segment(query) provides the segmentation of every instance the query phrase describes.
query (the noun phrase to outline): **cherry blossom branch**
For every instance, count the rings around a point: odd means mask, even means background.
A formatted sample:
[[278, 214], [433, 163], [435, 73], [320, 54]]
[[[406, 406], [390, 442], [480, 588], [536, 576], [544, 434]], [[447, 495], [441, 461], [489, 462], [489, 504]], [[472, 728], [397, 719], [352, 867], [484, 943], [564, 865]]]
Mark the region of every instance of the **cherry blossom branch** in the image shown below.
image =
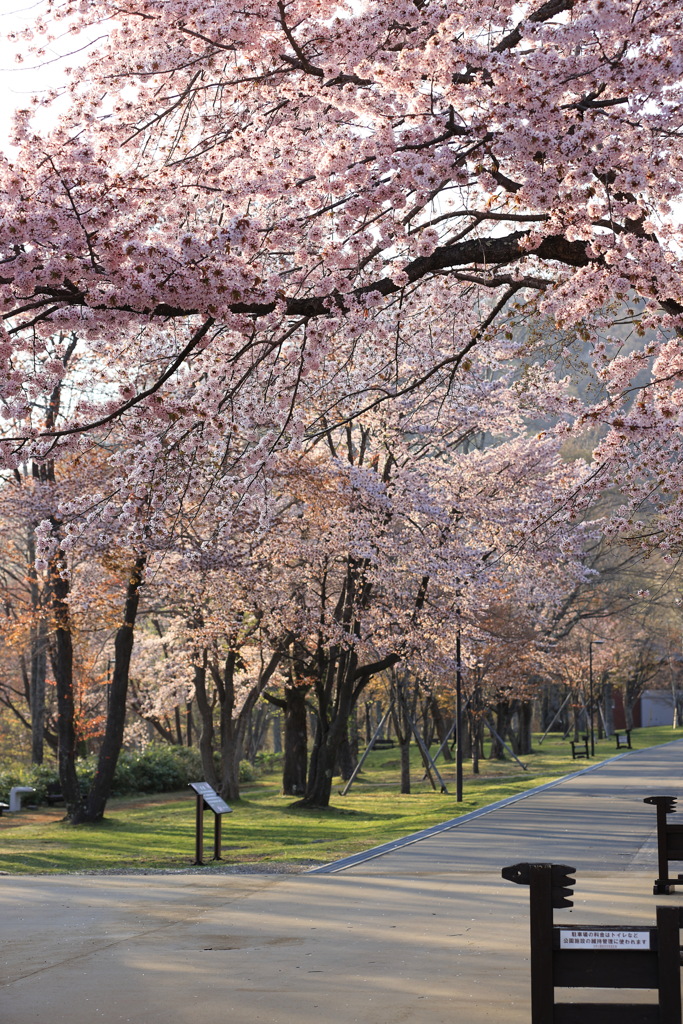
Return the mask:
[[[57, 430], [49, 430], [38, 432], [36, 438], [47, 437], [57, 438], [80, 433], [84, 433], [105, 425], [117, 419], [127, 411], [157, 392], [160, 388], [178, 369], [206, 335], [216, 321], [209, 317], [204, 323], [193, 335], [188, 343], [162, 375], [151, 386], [121, 405], [114, 411], [94, 421], [84, 424]], [[27, 438], [13, 437], [5, 440], [14, 441], [25, 441]]]

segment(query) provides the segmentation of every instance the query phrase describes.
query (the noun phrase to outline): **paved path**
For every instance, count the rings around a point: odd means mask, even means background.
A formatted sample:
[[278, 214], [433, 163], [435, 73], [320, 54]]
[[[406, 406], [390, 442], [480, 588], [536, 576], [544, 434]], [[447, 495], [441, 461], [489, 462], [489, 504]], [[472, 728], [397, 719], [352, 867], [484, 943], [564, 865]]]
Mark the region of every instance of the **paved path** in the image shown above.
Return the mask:
[[[0, 878], [1, 1024], [118, 1024], [321, 1024], [400, 1024], [529, 1024], [528, 890], [500, 880], [502, 865], [541, 856], [575, 864], [579, 869], [575, 910], [559, 912], [568, 923], [653, 923], [655, 901], [651, 893], [656, 861], [653, 841], [654, 809], [643, 806], [642, 797], [658, 791], [683, 796], [683, 741], [629, 755], [472, 820], [333, 873], [292, 876], [20, 876]], [[683, 905], [683, 896], [659, 897], [659, 901]]]

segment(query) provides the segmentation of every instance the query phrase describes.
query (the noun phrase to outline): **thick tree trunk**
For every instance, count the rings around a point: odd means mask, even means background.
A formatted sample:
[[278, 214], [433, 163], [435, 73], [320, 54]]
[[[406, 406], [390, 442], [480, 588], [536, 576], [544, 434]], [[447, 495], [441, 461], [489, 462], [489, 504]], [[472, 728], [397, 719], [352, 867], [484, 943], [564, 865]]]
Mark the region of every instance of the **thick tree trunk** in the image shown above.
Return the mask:
[[222, 722], [221, 737], [221, 777], [219, 791], [224, 800], [235, 802], [240, 800], [239, 764], [241, 759], [242, 747], [240, 732], [238, 725], [231, 717], [226, 717]]
[[306, 792], [304, 798], [298, 802], [298, 806], [325, 809], [329, 807], [334, 767], [337, 760], [338, 749], [341, 739], [338, 728], [332, 730], [318, 719], [315, 738], [310, 760]]
[[338, 763], [339, 773], [344, 781], [348, 781], [351, 777], [356, 767], [357, 762], [353, 755], [351, 744], [349, 737], [349, 721], [347, 721], [346, 728], [339, 747], [338, 756]]
[[75, 708], [73, 684], [73, 646], [68, 599], [69, 595], [69, 580], [60, 576], [60, 567], [66, 563], [64, 553], [58, 548], [50, 562], [50, 589], [55, 625], [54, 629], [53, 664], [57, 702], [58, 764], [61, 791], [64, 798], [68, 817], [74, 820], [82, 811], [82, 798], [75, 766], [76, 755]]
[[282, 789], [283, 795], [294, 796], [302, 796], [306, 790], [306, 775], [308, 755], [307, 716], [306, 696], [307, 688], [300, 686], [285, 687], [284, 710], [284, 756]]
[[130, 665], [134, 641], [134, 632], [139, 602], [139, 595], [146, 558], [141, 555], [136, 558], [128, 581], [123, 621], [116, 633], [114, 646], [115, 654], [105, 732], [100, 749], [97, 769], [83, 808], [73, 820], [74, 824], [81, 822], [96, 822], [102, 819], [111, 789], [124, 735]]
[[521, 702], [518, 710], [519, 720], [519, 749], [518, 753], [522, 755], [528, 755], [532, 753], [532, 732], [533, 702], [526, 700]]
[[492, 745], [490, 759], [505, 760], [505, 751], [502, 743], [508, 730], [510, 714], [510, 707], [508, 701], [499, 701], [496, 706], [496, 719], [495, 728], [498, 735], [492, 734]]

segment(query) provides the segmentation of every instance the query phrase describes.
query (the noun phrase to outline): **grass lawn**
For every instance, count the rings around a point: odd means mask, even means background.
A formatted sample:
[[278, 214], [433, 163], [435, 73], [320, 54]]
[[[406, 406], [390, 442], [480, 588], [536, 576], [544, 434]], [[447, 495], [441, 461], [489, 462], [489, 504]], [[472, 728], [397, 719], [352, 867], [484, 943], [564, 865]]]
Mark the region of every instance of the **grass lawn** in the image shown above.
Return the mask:
[[[438, 763], [450, 794], [435, 793], [424, 780], [415, 750], [412, 795], [398, 794], [399, 766], [398, 750], [373, 751], [348, 796], [341, 797], [342, 780], [334, 780], [332, 807], [326, 811], [306, 811], [291, 807], [292, 799], [280, 796], [278, 776], [266, 776], [243, 788], [243, 798], [223, 820], [223, 857], [225, 863], [244, 864], [290, 862], [314, 866], [402, 837], [585, 767], [585, 760], [571, 761], [569, 743], [552, 733], [540, 746], [536, 735], [534, 753], [522, 759], [527, 766], [526, 772], [511, 760], [500, 762], [481, 761], [479, 776], [472, 776], [470, 763], [465, 764], [463, 803], [455, 803], [455, 766]], [[61, 820], [61, 811], [42, 809], [0, 818], [0, 871], [4, 873], [51, 873], [75, 871], [162, 868], [203, 872], [208, 868], [190, 868], [194, 855], [194, 795], [190, 792], [110, 800], [105, 820], [99, 825], [72, 826]], [[631, 736], [636, 749], [664, 743], [683, 735], [666, 726], [635, 730]], [[597, 741], [593, 764], [616, 754], [614, 739]], [[211, 856], [213, 816], [206, 813], [205, 857]]]

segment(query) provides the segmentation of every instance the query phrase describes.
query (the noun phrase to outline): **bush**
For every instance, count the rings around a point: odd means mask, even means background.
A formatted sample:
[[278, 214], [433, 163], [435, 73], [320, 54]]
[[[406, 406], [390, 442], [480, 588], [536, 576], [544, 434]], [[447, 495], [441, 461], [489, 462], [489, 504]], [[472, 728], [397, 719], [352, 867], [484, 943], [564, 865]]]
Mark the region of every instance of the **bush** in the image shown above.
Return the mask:
[[[190, 782], [201, 781], [204, 777], [200, 754], [197, 749], [159, 744], [152, 744], [142, 752], [122, 751], [118, 760], [111, 792], [111, 796], [124, 796], [136, 793], [156, 793], [184, 789]], [[45, 803], [48, 786], [59, 786], [59, 778], [56, 766], [49, 764], [38, 766], [27, 766], [19, 764], [9, 764], [0, 768], [0, 800], [8, 802], [10, 788], [19, 785], [33, 786], [36, 790], [34, 802]], [[97, 755], [91, 755], [77, 761], [76, 768], [82, 792], [86, 793], [93, 779], [97, 765]], [[244, 759], [240, 763], [239, 782], [253, 782], [258, 776], [258, 770]]]
[[252, 782], [256, 780], [258, 774], [256, 768], [247, 760], [241, 760], [239, 766], [239, 783], [245, 783]]
[[281, 770], [283, 766], [283, 754], [279, 753], [262, 751], [257, 754], [255, 760], [256, 765], [262, 772], [271, 773]]
[[20, 765], [10, 765], [3, 767], [0, 771], [0, 800], [4, 802], [8, 802], [10, 789], [15, 786], [33, 785], [29, 778], [30, 774], [30, 770]]

